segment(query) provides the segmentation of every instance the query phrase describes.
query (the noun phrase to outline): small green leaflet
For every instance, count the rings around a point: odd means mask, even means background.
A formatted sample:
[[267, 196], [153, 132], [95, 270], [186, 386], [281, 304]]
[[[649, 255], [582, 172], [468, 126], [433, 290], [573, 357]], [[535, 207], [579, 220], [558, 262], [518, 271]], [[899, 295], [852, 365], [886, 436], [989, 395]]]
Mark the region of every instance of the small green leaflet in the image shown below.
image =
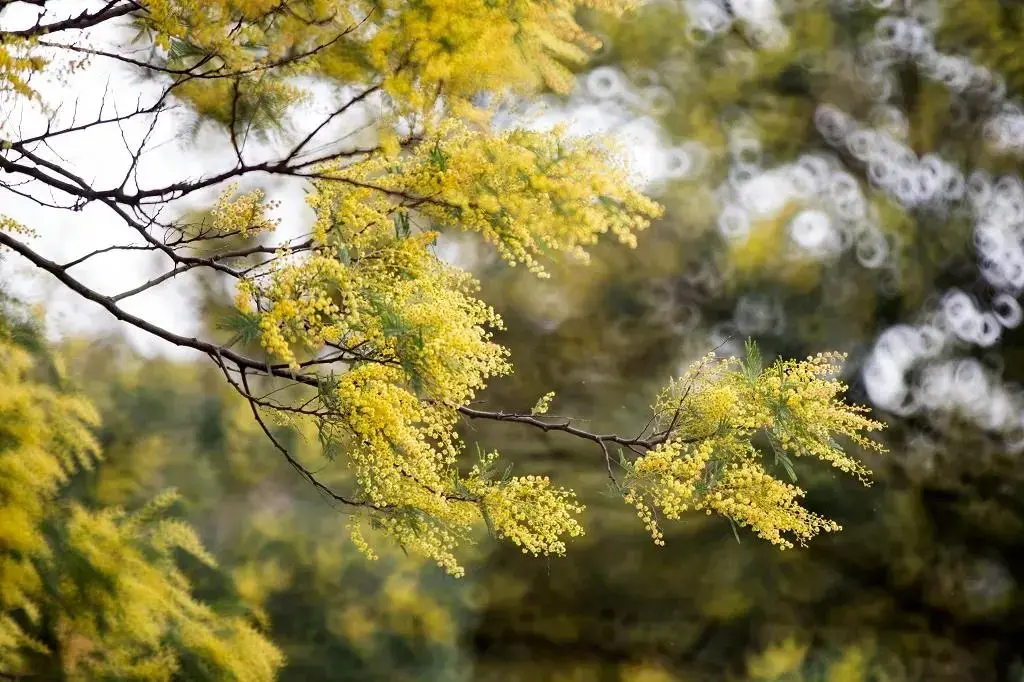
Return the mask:
[[750, 383], [755, 383], [763, 370], [763, 362], [761, 354], [756, 342], [752, 339], [748, 338], [745, 343], [746, 356], [743, 368], [744, 375]]
[[741, 544], [741, 540], [738, 531], [736, 523], [732, 517], [726, 516], [727, 520], [728, 520], [733, 533], [736, 540], [738, 544]]
[[246, 344], [252, 343], [260, 337], [259, 316], [254, 313], [245, 312], [238, 310], [234, 310], [220, 321], [217, 325], [219, 329], [230, 331], [235, 333], [235, 338], [232, 343], [240, 341]]
[[397, 239], [403, 239], [408, 237], [411, 233], [410, 219], [407, 213], [403, 212], [396, 212], [393, 217]]
[[429, 159], [432, 164], [437, 167], [440, 171], [445, 172], [448, 170], [448, 156], [441, 147], [439, 143], [435, 143], [435, 144], [429, 153]]

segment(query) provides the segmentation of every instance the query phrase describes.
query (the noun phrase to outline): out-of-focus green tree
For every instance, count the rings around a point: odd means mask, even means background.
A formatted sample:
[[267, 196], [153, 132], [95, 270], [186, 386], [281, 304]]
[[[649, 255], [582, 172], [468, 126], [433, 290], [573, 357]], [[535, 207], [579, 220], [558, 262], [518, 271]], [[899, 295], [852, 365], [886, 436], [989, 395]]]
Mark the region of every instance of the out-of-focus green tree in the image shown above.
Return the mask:
[[48, 350], [33, 322], [5, 300], [0, 316], [0, 624], [0, 677], [7, 679], [94, 680], [273, 680], [283, 661], [282, 654], [254, 624], [246, 611], [204, 600], [195, 590], [184, 564], [195, 563], [212, 575], [224, 577], [190, 525], [169, 512], [178, 497], [169, 491], [138, 498], [131, 507], [92, 504], [68, 494], [70, 481], [95, 468], [103, 453], [92, 432], [98, 417], [92, 404], [69, 386], [59, 359]]
[[[106, 455], [103, 466], [76, 481], [76, 493], [96, 504], [131, 504], [165, 485], [181, 490], [181, 507], [224, 571], [218, 574], [193, 565], [198, 592], [211, 603], [236, 603], [257, 616], [285, 657], [280, 680], [468, 680], [471, 661], [462, 641], [470, 623], [474, 594], [472, 580], [452, 581], [432, 565], [394, 551], [379, 551], [378, 559], [370, 563], [350, 541], [344, 513], [318, 494], [282, 460], [253, 419], [248, 407], [211, 367], [197, 363], [139, 356], [124, 341], [113, 339], [68, 342], [69, 371], [83, 384], [103, 418], [99, 437]], [[283, 428], [277, 434], [311, 468], [320, 456], [319, 445]], [[205, 306], [218, 311], [218, 290], [213, 286]]]

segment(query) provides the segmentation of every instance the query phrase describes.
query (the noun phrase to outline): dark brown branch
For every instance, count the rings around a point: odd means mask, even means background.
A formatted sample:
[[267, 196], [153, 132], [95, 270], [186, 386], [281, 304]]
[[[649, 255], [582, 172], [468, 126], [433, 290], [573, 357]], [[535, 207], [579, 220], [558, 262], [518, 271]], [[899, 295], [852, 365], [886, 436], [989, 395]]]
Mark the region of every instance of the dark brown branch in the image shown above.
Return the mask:
[[99, 201], [109, 207], [131, 226], [151, 245], [166, 255], [175, 263], [195, 267], [201, 265], [214, 269], [234, 277], [241, 276], [235, 270], [220, 264], [214, 259], [182, 256], [169, 246], [155, 239], [144, 225], [133, 219], [116, 202], [102, 196], [93, 190], [84, 179], [54, 163], [40, 157], [24, 148], [19, 142], [11, 148], [18, 153], [39, 166], [49, 169], [67, 178], [70, 182], [58, 179], [45, 174], [38, 168], [17, 163], [0, 156], [0, 170], [10, 170], [27, 175], [55, 188], [88, 201]]
[[95, 256], [113, 251], [129, 250], [152, 251], [157, 247], [150, 245], [115, 245], [95, 250], [69, 262], [59, 266], [62, 270], [67, 270], [88, 260]]
[[611, 460], [608, 448], [606, 442], [602, 440], [597, 441], [603, 453], [606, 469], [606, 471], [612, 485], [621, 493], [622, 489], [619, 484], [613, 473]]
[[48, 121], [46, 132], [34, 136], [18, 140], [18, 145], [26, 145], [63, 135], [83, 131], [96, 126], [126, 121], [137, 116], [156, 113], [168, 108], [166, 102], [169, 91], [167, 89], [157, 100], [154, 104], [144, 109], [139, 109], [121, 116], [106, 119], [102, 118], [102, 110], [96, 119], [79, 125], [73, 124], [69, 127], [56, 130], [52, 130]]
[[262, 418], [257, 407], [252, 399], [245, 370], [241, 368], [241, 388], [233, 380], [219, 355], [214, 355], [214, 360], [221, 368], [230, 384], [244, 396], [248, 398], [249, 404], [254, 417], [261, 429], [279, 452], [284, 456], [290, 465], [312, 484], [317, 491], [327, 496], [333, 500], [351, 506], [368, 508], [380, 511], [385, 511], [387, 507], [378, 507], [368, 502], [350, 499], [335, 492], [317, 479], [315, 475], [293, 457], [274, 435]]
[[287, 56], [275, 61], [262, 63], [240, 70], [227, 72], [218, 67], [205, 72], [196, 71], [212, 59], [214, 55], [209, 55], [191, 67], [178, 69], [167, 67], [103, 50], [68, 44], [40, 40], [39, 44], [49, 47], [63, 49], [79, 53], [109, 58], [136, 67], [172, 76], [188, 76], [195, 79], [207, 79], [236, 78], [264, 71], [280, 68], [311, 57], [332, 46], [367, 20], [365, 19], [356, 25], [346, 29], [328, 41], [318, 44], [311, 49]]
[[[67, 273], [64, 267], [40, 255], [23, 243], [4, 232], [0, 232], [0, 245], [10, 248], [38, 267], [48, 272], [71, 290], [104, 308], [118, 319], [177, 346], [194, 349], [214, 358], [232, 382], [223, 360], [230, 360], [238, 369], [245, 384], [247, 370], [287, 379], [297, 383], [317, 387], [321, 384], [317, 374], [305, 374], [288, 365], [260, 362], [223, 346], [170, 332], [124, 310], [118, 306], [116, 298], [100, 294]], [[553, 421], [528, 414], [484, 411], [464, 405], [456, 408], [464, 417], [525, 424], [546, 431], [559, 431], [597, 443], [603, 452], [610, 479], [618, 486], [611, 469], [611, 461], [607, 446], [610, 442], [625, 447], [636, 453], [650, 450], [673, 436], [670, 428], [645, 438], [629, 438], [613, 434], [599, 434], [579, 428], [568, 418]], [[244, 394], [260, 422], [257, 406], [258, 401], [243, 384]], [[322, 486], [308, 470], [302, 468], [303, 473], [321, 490]], [[266, 407], [288, 411], [299, 411], [295, 408], [270, 404]], [[301, 411], [314, 416], [325, 416], [320, 410]], [[284, 451], [290, 462], [294, 460], [278, 442], [274, 444]], [[306, 366], [318, 365], [322, 360], [307, 361]], [[702, 438], [692, 438], [683, 442], [696, 442]], [[265, 425], [260, 425], [272, 437]]]
[[313, 239], [308, 239], [300, 243], [292, 246], [285, 244], [274, 246], [270, 246], [258, 245], [244, 248], [233, 251], [224, 252], [211, 256], [209, 260], [215, 261], [228, 259], [241, 258], [257, 254], [274, 254], [283, 249], [296, 253], [308, 250], [313, 246]]
[[[120, 187], [123, 190], [127, 185], [132, 176], [135, 174], [146, 146], [155, 130], [157, 124], [159, 120], [159, 114], [152, 116], [149, 126], [136, 151], [131, 151], [124, 134], [124, 129], [120, 122], [118, 122], [118, 127], [121, 133], [122, 138], [125, 142], [126, 149], [131, 157], [131, 163], [122, 180]], [[135, 185], [138, 190], [138, 183], [136, 179]], [[116, 103], [115, 104], [115, 114], [117, 114]]]
[[[201, 267], [213, 267], [220, 261], [229, 259], [240, 258], [258, 254], [274, 254], [283, 247], [254, 246], [222, 253], [205, 258], [191, 258], [170, 270], [148, 280], [139, 286], [110, 297], [115, 302], [134, 296], [158, 285], [167, 280], [194, 269]], [[289, 249], [293, 253], [307, 251], [312, 245], [312, 240], [308, 240]], [[234, 274], [240, 277], [247, 271], [240, 271]], [[185, 259], [186, 257], [179, 256], [179, 258]]]
[[117, 294], [110, 297], [112, 301], [117, 302], [144, 292], [158, 285], [167, 280], [189, 271], [199, 266], [197, 264], [191, 263], [177, 266], [171, 270], [161, 274], [132, 289]]
[[269, 365], [213, 343], [207, 342], [194, 337], [187, 337], [167, 330], [124, 310], [110, 297], [99, 293], [83, 284], [77, 279], [71, 276], [58, 264], [40, 255], [23, 243], [6, 233], [0, 231], [0, 246], [6, 246], [25, 258], [34, 265], [49, 273], [74, 292], [104, 308], [116, 318], [179, 347], [190, 348], [208, 355], [220, 355], [242, 368], [290, 379], [306, 385], [317, 386], [319, 382], [316, 376], [297, 373], [281, 365]]
[[15, 37], [29, 37], [45, 35], [67, 30], [82, 30], [131, 13], [140, 9], [140, 5], [134, 2], [128, 2], [119, 5], [116, 0], [107, 4], [104, 8], [92, 13], [85, 11], [77, 16], [47, 24], [35, 24], [32, 28], [0, 32], [0, 38]]
[[314, 138], [318, 134], [336, 118], [344, 114], [351, 106], [364, 100], [382, 89], [380, 85], [376, 85], [369, 88], [351, 99], [344, 105], [337, 109], [328, 116], [315, 128], [310, 132], [297, 144], [292, 149], [284, 158], [281, 162], [282, 165], [286, 165], [300, 155], [306, 147]]
[[598, 434], [573, 426], [573, 419], [565, 418], [561, 421], [551, 421], [529, 414], [522, 413], [494, 412], [480, 410], [467, 406], [460, 406], [457, 410], [467, 418], [520, 423], [538, 428], [546, 432], [553, 431], [561, 431], [600, 444], [614, 443], [626, 447], [639, 447], [645, 450], [650, 450], [668, 439], [670, 433], [665, 431], [647, 438], [628, 438], [614, 434]]

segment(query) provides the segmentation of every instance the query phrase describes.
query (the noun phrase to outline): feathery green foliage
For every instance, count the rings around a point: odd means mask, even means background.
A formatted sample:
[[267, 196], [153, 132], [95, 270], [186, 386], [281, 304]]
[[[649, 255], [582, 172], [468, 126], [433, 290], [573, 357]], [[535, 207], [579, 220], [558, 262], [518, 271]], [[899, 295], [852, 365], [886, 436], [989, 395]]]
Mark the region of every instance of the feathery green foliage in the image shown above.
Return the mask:
[[93, 468], [102, 455], [94, 437], [98, 414], [89, 402], [65, 386], [61, 376], [41, 376], [47, 357], [40, 341], [33, 350], [18, 341], [10, 310], [5, 312], [0, 325], [0, 675], [47, 679], [190, 680], [272, 680], [284, 661], [280, 652], [245, 616], [221, 613], [197, 600], [179, 564], [181, 551], [212, 567], [216, 564], [189, 525], [169, 514], [177, 494], [162, 493], [134, 512], [117, 507], [91, 508], [61, 496], [61, 490], [76, 473]]

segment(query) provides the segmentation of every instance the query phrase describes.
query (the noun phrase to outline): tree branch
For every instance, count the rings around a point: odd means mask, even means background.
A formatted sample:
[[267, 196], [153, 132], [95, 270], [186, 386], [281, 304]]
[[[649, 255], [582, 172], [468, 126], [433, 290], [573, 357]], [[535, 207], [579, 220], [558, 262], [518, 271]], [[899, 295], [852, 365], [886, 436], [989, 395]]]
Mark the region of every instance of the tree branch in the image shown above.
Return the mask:
[[62, 266], [42, 256], [20, 241], [0, 230], [0, 246], [6, 246], [25, 258], [34, 265], [49, 273], [70, 289], [84, 298], [98, 304], [118, 319], [179, 347], [190, 348], [208, 355], [220, 355], [230, 360], [239, 367], [290, 379], [303, 384], [314, 386], [318, 385], [318, 377], [296, 373], [282, 365], [270, 365], [253, 359], [224, 347], [192, 337], [187, 337], [167, 330], [122, 309], [113, 298], [99, 293], [68, 274]]
[[[261, 427], [295, 467], [322, 492], [329, 493], [333, 499], [352, 505], [352, 501], [337, 495], [317, 480], [313, 474], [299, 464], [273, 436], [258, 413], [257, 405], [260, 401], [251, 394], [247, 385], [247, 371], [284, 378], [303, 385], [319, 387], [321, 379], [317, 374], [302, 374], [289, 365], [262, 362], [213, 343], [174, 333], [121, 309], [117, 301], [133, 293], [129, 292], [113, 297], [103, 295], [88, 287], [67, 273], [66, 268], [40, 255], [25, 244], [4, 232], [0, 232], [0, 246], [8, 247], [41, 269], [49, 273], [74, 292], [104, 308], [116, 318], [177, 346], [194, 349], [214, 359], [235, 388], [246, 397]], [[598, 444], [602, 451], [610, 480], [618, 488], [612, 469], [608, 444], [616, 444], [641, 454], [668, 440], [673, 435], [671, 427], [647, 437], [638, 436], [630, 438], [614, 434], [599, 434], [576, 427], [572, 419], [566, 418], [556, 421], [524, 413], [492, 412], [461, 405], [455, 409], [467, 418], [517, 423], [531, 426], [546, 431], [560, 431]], [[241, 374], [243, 385], [239, 386], [230, 376], [224, 363], [225, 359], [230, 360]], [[269, 404], [268, 408], [308, 413], [304, 410]], [[325, 363], [324, 359], [308, 361], [303, 366], [312, 366]], [[307, 411], [312, 416], [325, 416], [319, 410]], [[700, 441], [702, 437], [683, 440], [689, 442]], [[157, 280], [165, 279], [173, 274], [166, 273]]]
[[110, 2], [102, 9], [92, 13], [84, 11], [77, 16], [47, 24], [38, 23], [27, 29], [4, 31], [0, 32], [0, 38], [15, 37], [21, 37], [25, 38], [39, 36], [69, 30], [80, 30], [92, 27], [112, 19], [126, 15], [143, 8], [135, 2], [127, 2], [120, 5], [115, 0]]
[[666, 441], [672, 433], [668, 431], [662, 432], [647, 438], [636, 437], [628, 438], [614, 434], [598, 434], [573, 426], [573, 420], [565, 417], [564, 421], [554, 422], [526, 413], [493, 412], [480, 410], [467, 406], [459, 406], [458, 411], [468, 418], [517, 423], [529, 425], [540, 429], [546, 432], [553, 431], [564, 432], [600, 444], [614, 443], [626, 447], [639, 447], [645, 450], [649, 450]]
[[250, 393], [245, 369], [240, 369], [242, 386], [238, 386], [231, 377], [219, 354], [213, 356], [215, 361], [220, 367], [229, 383], [247, 398], [253, 415], [261, 429], [279, 452], [285, 457], [289, 464], [313, 485], [316, 490], [333, 500], [351, 506], [369, 508], [379, 511], [385, 511], [387, 507], [378, 507], [368, 502], [350, 499], [336, 493], [330, 488], [317, 479], [315, 475], [294, 458], [273, 434], [262, 418], [256, 405], [252, 399]]
[[154, 251], [156, 247], [149, 245], [115, 245], [95, 250], [84, 255], [78, 258], [58, 266], [63, 270], [67, 270], [88, 260], [95, 256], [113, 251], [128, 250]]

